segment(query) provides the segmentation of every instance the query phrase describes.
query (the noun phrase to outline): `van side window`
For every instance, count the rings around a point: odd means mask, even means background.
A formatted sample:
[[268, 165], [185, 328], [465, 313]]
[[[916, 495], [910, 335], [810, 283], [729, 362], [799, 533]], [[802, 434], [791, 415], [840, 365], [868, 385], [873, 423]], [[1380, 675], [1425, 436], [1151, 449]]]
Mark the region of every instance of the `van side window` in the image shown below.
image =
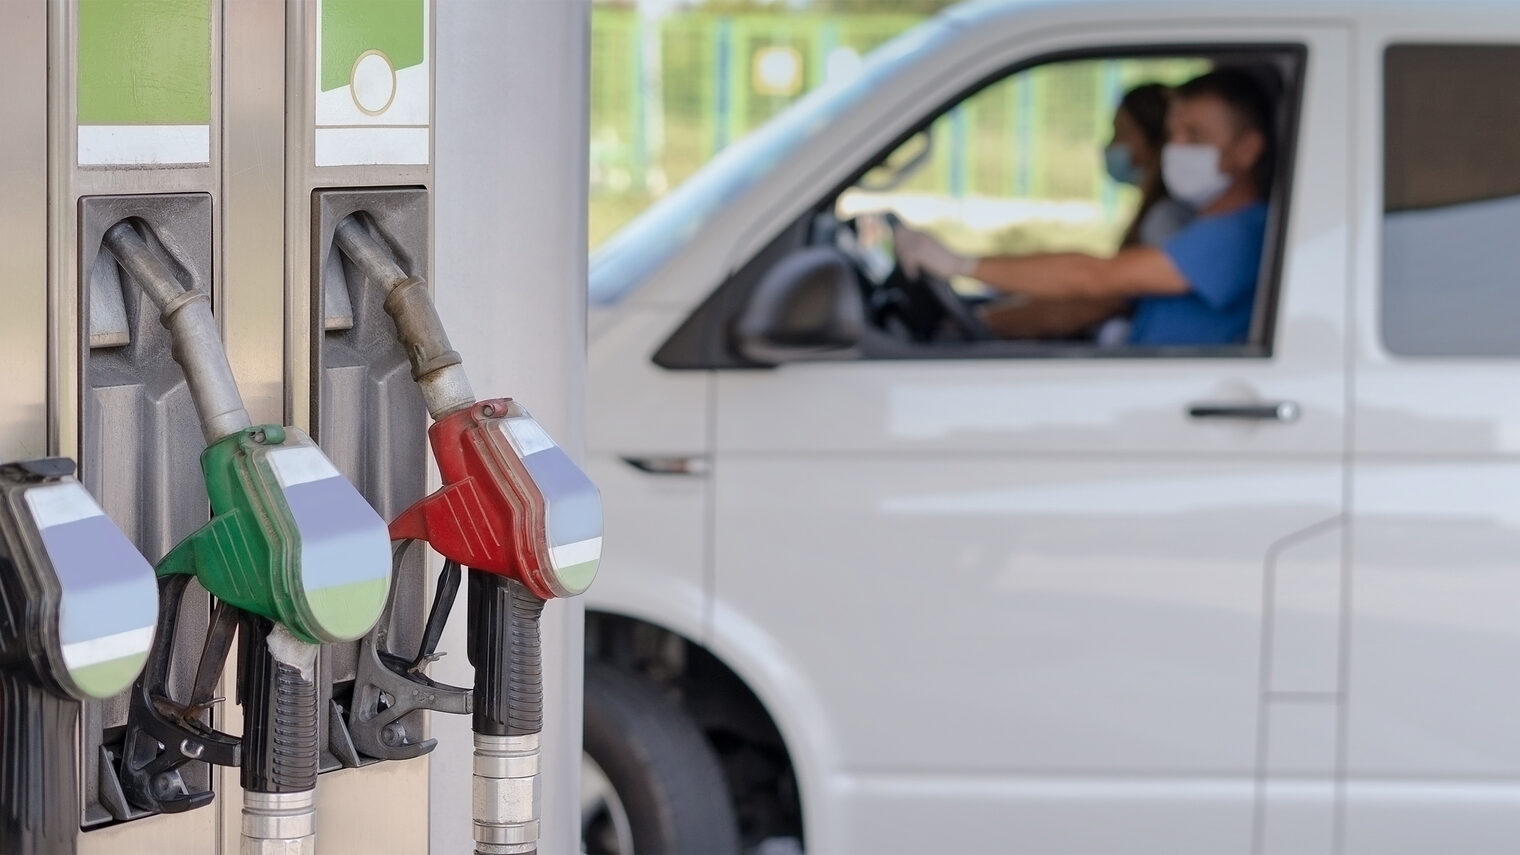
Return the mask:
[[1520, 157], [1515, 156], [1513, 141], [1520, 137], [1520, 88], [1514, 85], [1514, 70], [1520, 67], [1520, 45], [1391, 45], [1384, 54], [1384, 212], [1382, 234], [1382, 339], [1390, 353], [1414, 357], [1520, 357]]
[[[1115, 48], [1033, 59], [1005, 69], [941, 103], [911, 105], [919, 119], [882, 150], [858, 152], [858, 172], [820, 195], [815, 206], [734, 271], [655, 353], [652, 361], [667, 369], [751, 368], [820, 360], [1269, 357], [1307, 52], [1302, 44]], [[1162, 148], [1179, 142], [1207, 186], [1187, 196], [1170, 192], [1161, 175]], [[1130, 260], [1164, 251], [1184, 281], [1155, 284], [1157, 266], [1109, 264], [1122, 249]], [[1096, 294], [1074, 272], [1082, 264], [1119, 272]], [[1036, 274], [998, 277], [976, 259], [1037, 266]], [[1248, 163], [1231, 177], [1217, 171], [1221, 146], [1231, 146], [1231, 163]], [[1240, 191], [1229, 207], [1210, 212], [1211, 202], [1230, 189]], [[1020, 288], [1038, 278], [1046, 288]]]

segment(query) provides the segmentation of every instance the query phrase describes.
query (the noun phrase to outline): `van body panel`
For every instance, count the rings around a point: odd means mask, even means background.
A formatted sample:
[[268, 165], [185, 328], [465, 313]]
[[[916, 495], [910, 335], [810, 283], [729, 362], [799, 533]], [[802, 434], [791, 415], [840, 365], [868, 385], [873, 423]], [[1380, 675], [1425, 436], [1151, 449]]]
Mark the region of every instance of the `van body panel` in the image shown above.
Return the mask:
[[[910, 855], [928, 852], [996, 852], [1002, 855], [1210, 855], [1252, 852], [1254, 784], [1248, 780], [1180, 776], [1165, 778], [1113, 778], [1100, 782], [1059, 776], [1007, 776], [994, 779], [957, 775], [938, 777], [865, 776], [844, 778], [839, 787], [849, 794], [840, 830], [847, 845], [833, 848], [823, 845], [818, 850]], [[922, 822], [926, 800], [933, 806], [932, 821]], [[1293, 855], [1315, 850], [1296, 849]]]
[[656, 307], [626, 306], [616, 313], [603, 307], [591, 309], [598, 333], [590, 338], [588, 361], [596, 367], [588, 375], [588, 425], [586, 469], [611, 509], [605, 521], [603, 560], [617, 571], [603, 574], [584, 596], [588, 608], [652, 620], [697, 642], [704, 642], [711, 597], [711, 570], [708, 554], [710, 480], [703, 474], [651, 474], [636, 469], [626, 458], [659, 462], [675, 459], [706, 460], [710, 453], [710, 376], [700, 372], [667, 372], [654, 365], [648, 357], [684, 314]]
[[[774, 637], [778, 654], [799, 665], [836, 721], [841, 771], [904, 775], [915, 771], [977, 774], [1057, 772], [1099, 779], [1137, 775], [1252, 776], [1256, 760], [1265, 558], [1274, 543], [1338, 513], [1342, 487], [1339, 469], [1315, 464], [1110, 460], [1088, 461], [1077, 457], [949, 459], [899, 455], [893, 459], [724, 459], [716, 514], [720, 597]], [[771, 499], [791, 488], [790, 502]]]
[[[1350, 502], [1352, 573], [1349, 590], [1348, 708], [1343, 819], [1345, 852], [1516, 851], [1520, 800], [1520, 691], [1509, 675], [1520, 656], [1520, 574], [1515, 561], [1520, 552], [1520, 459], [1520, 402], [1508, 392], [1515, 369], [1513, 359], [1411, 356], [1393, 352], [1384, 336], [1384, 239], [1399, 240], [1398, 228], [1384, 229], [1384, 66], [1387, 47], [1402, 44], [1520, 44], [1520, 9], [1511, 4], [1465, 4], [1443, 9], [1440, 21], [1406, 8], [1367, 22], [1358, 31], [1354, 139], [1357, 155], [1350, 178], [1357, 210], [1353, 283], [1355, 406]], [[1444, 277], [1431, 276], [1431, 288], [1445, 287]]]
[[1431, 457], [1513, 456], [1520, 452], [1520, 397], [1505, 393], [1514, 371], [1513, 359], [1443, 357], [1434, 359], [1405, 357], [1390, 352], [1383, 340], [1382, 264], [1384, 177], [1382, 76], [1385, 50], [1391, 44], [1467, 43], [1478, 45], [1520, 43], [1520, 5], [1505, 3], [1476, 4], [1442, 4], [1440, 16], [1404, 7], [1364, 23], [1359, 29], [1356, 72], [1359, 97], [1354, 100], [1357, 157], [1351, 178], [1356, 210], [1356, 417], [1354, 443], [1356, 454]]
[[606, 578], [598, 578], [595, 595], [588, 590], [587, 608], [653, 621], [698, 643], [707, 642], [707, 620], [711, 599], [705, 538], [708, 483], [702, 479], [650, 476], [633, 469], [616, 456], [588, 452], [584, 467], [608, 503], [621, 509], [604, 521], [604, 559], [610, 557], [617, 571]]
[[1428, 853], [1505, 853], [1517, 851], [1516, 840], [1520, 838], [1520, 788], [1513, 783], [1475, 780], [1370, 780], [1349, 780], [1345, 786], [1342, 839], [1337, 851], [1352, 855], [1424, 855]]
[[1520, 462], [1396, 463], [1378, 460], [1357, 468], [1353, 488], [1355, 573], [1352, 588], [1350, 771], [1356, 775], [1506, 778], [1520, 784], [1520, 683], [1501, 677], [1520, 656], [1520, 574], [1516, 568], [1520, 539]]
[[677, 310], [622, 305], [617, 311], [595, 306], [591, 311], [599, 333], [590, 340], [588, 359], [598, 364], [600, 370], [588, 382], [588, 404], [599, 418], [595, 425], [588, 425], [587, 446], [591, 452], [646, 455], [709, 454], [710, 423], [708, 401], [711, 376], [700, 372], [667, 372], [651, 362], [650, 356], [683, 319], [690, 306]]

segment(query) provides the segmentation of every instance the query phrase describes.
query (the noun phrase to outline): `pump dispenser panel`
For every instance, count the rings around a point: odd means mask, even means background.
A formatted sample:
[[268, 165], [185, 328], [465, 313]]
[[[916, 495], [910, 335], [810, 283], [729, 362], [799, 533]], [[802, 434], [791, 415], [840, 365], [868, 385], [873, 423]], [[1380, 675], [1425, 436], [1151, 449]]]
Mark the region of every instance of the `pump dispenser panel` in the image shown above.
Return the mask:
[[[168, 659], [188, 649], [174, 624], [161, 624], [149, 657], [152, 663], [134, 687], [119, 764], [121, 788], [132, 805], [148, 811], [182, 812], [210, 804], [213, 792], [188, 786], [182, 770], [194, 760], [241, 768], [243, 852], [310, 852], [314, 841], [319, 718], [315, 668], [322, 643], [355, 640], [368, 633], [384, 610], [391, 569], [386, 525], [300, 429], [272, 424], [252, 425], [207, 296], [154, 238], [153, 225], [143, 217], [125, 217], [105, 228], [100, 241], [128, 278], [149, 296], [171, 338], [169, 352], [184, 374], [204, 445], [200, 460], [212, 518], [175, 546], [157, 563], [161, 615], [177, 613], [189, 578], [197, 579], [217, 600], [188, 695], [177, 695], [168, 684]], [[235, 626], [239, 640], [237, 701], [244, 715], [241, 740], [205, 727], [200, 720], [213, 704]]]
[[81, 465], [84, 483], [154, 563], [207, 518], [207, 500], [195, 452], [204, 443], [183, 371], [171, 355], [171, 338], [151, 300], [103, 247], [104, 232], [122, 220], [144, 222], [144, 239], [188, 287], [210, 294], [212, 283], [211, 199], [202, 193], [177, 195], [90, 197], [81, 200], [80, 270], [83, 292], [81, 300], [86, 387], [84, 396]]
[[[313, 193], [313, 329], [314, 437], [333, 462], [384, 519], [391, 519], [426, 494], [427, 412], [385, 304], [386, 293], [350, 264], [333, 242], [337, 224], [356, 211], [366, 211], [386, 228], [391, 252], [408, 268], [427, 270], [429, 262], [429, 201], [426, 189], [387, 189], [383, 190], [323, 190]], [[354, 681], [360, 670], [360, 644], [328, 644], [322, 651], [319, 686], [323, 723], [319, 730], [323, 771], [375, 762], [333, 719], [354, 705]], [[423, 551], [417, 548], [397, 557], [390, 605], [379, 631], [390, 649], [415, 650], [422, 641], [427, 598]], [[425, 722], [420, 708], [388, 722], [390, 737], [400, 744], [420, 742]]]
[[[170, 332], [162, 325], [158, 308], [104, 246], [104, 234], [119, 222], [133, 223], [152, 253], [166, 264], [185, 287], [209, 294], [212, 288], [212, 203], [209, 194], [190, 193], [85, 197], [79, 200], [79, 264], [82, 388], [80, 451], [81, 481], [149, 561], [154, 563], [208, 519], [208, 499], [200, 472], [198, 449], [205, 444], [184, 372], [173, 357]], [[119, 763], [130, 692], [84, 704], [81, 720], [82, 828], [141, 817], [148, 813], [128, 802], [111, 767]], [[175, 624], [182, 638], [196, 638], [206, 633], [210, 600], [194, 582], [182, 599]], [[197, 664], [198, 646], [178, 645], [168, 665], [169, 684], [176, 693], [189, 693]], [[208, 764], [194, 761], [181, 771], [189, 788], [209, 790], [211, 777]]]

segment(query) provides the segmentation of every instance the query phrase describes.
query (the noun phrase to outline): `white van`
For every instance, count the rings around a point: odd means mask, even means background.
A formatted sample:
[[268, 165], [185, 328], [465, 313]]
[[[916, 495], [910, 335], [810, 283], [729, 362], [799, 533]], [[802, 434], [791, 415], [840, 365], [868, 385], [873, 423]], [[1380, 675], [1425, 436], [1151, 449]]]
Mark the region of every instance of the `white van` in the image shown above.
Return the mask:
[[[818, 91], [720, 157], [607, 243], [593, 258], [589, 462], [607, 502], [606, 570], [587, 596], [588, 851], [710, 851], [723, 847], [827, 853], [1491, 853], [1520, 851], [1520, 141], [1520, 4], [1487, 1], [975, 2], [951, 10], [875, 52], [852, 81]], [[1152, 68], [1173, 75], [1226, 65], [1264, 70], [1277, 79], [1277, 169], [1250, 338], [1235, 345], [1161, 349], [988, 339], [950, 324], [888, 322], [880, 305], [907, 302], [953, 320], [962, 292], [904, 285], [857, 238], [854, 214], [881, 206], [968, 244], [1011, 229], [1030, 247], [1113, 240], [1126, 200], [1100, 185], [1089, 199], [1035, 198], [1027, 164], [1070, 147], [1092, 163], [1070, 186], [1097, 180], [1103, 137], [1074, 138], [1058, 110], [1006, 148], [971, 147], [974, 168], [1004, 171], [945, 199], [913, 190], [914, 168], [937, 169], [967, 113], [1020, 109], [1021, 98], [1061, 98], [1070, 80], [1130, 82]], [[756, 293], [786, 302], [785, 259], [830, 246], [857, 270], [859, 289], [823, 293], [768, 335]]]

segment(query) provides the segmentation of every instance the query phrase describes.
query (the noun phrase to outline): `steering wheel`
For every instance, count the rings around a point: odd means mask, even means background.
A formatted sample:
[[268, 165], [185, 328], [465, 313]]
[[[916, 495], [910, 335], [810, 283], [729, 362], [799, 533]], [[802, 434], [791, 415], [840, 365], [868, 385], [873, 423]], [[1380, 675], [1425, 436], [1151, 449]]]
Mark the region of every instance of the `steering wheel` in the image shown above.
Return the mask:
[[908, 276], [904, 270], [904, 280], [909, 287], [921, 288], [944, 311], [944, 316], [957, 330], [964, 341], [979, 341], [994, 338], [991, 332], [972, 310], [970, 306], [951, 286], [949, 282], [922, 271], [916, 279]]
[[876, 326], [881, 327], [896, 301], [894, 280], [900, 281], [896, 266], [895, 259], [874, 257], [862, 243], [859, 236], [860, 218], [850, 218], [843, 220], [830, 220], [829, 236], [825, 242], [833, 246], [848, 259], [855, 269], [868, 315]]
[[[888, 317], [898, 317], [915, 340], [931, 342], [947, 320], [962, 341], [976, 341], [996, 338], [975, 315], [968, 303], [957, 294], [947, 281], [925, 274], [911, 278], [896, 260], [892, 258], [890, 270], [880, 266], [883, 259], [872, 259], [858, 241], [859, 219], [835, 223], [845, 238], [831, 241], [857, 270], [868, 314], [877, 327], [884, 326]], [[898, 222], [895, 214], [888, 213], [883, 217], [889, 228]]]
[[[940, 317], [934, 319], [933, 328], [940, 327], [939, 321], [947, 319], [965, 341], [989, 340], [995, 337], [951, 286], [948, 281], [921, 271], [918, 277], [909, 276], [899, 261], [890, 279], [897, 282], [909, 304], [921, 304], [927, 303], [938, 309]], [[883, 217], [888, 227], [894, 229], [903, 224], [894, 212], [886, 212]]]

